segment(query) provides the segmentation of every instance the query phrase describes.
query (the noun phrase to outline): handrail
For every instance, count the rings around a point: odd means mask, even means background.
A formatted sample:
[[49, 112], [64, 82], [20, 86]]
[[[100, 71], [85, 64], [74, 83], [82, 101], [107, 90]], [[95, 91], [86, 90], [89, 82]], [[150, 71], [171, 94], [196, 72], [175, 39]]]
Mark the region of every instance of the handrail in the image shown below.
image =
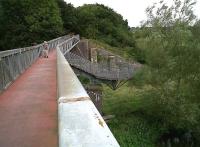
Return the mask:
[[73, 48], [74, 47], [79, 43], [80, 39], [79, 35], [74, 35], [76, 36], [73, 36], [70, 38], [59, 44], [59, 47], [62, 52], [64, 55], [69, 52], [70, 52], [71, 48], [72, 50]]
[[[22, 53], [26, 51], [35, 49], [43, 46], [43, 43], [39, 44], [38, 44], [34, 46], [31, 46], [22, 48], [14, 49], [3, 51], [0, 52], [0, 58], [15, 54], [20, 53]], [[47, 42], [50, 46], [51, 49], [52, 47], [52, 43], [57, 42], [55, 41], [60, 41], [58, 42], [57, 43], [57, 44], [62, 42], [68, 39], [69, 38], [71, 37], [68, 35], [65, 36], [59, 37], [55, 39], [53, 39]], [[56, 46], [55, 44], [54, 47]]]
[[[39, 45], [28, 47], [15, 49], [11, 50], [3, 51], [0, 52], [0, 92], [7, 88], [13, 81], [31, 65], [35, 62], [35, 60], [39, 57], [41, 52], [43, 49], [43, 44], [39, 44]], [[61, 43], [70, 37], [69, 35], [61, 37], [51, 40], [48, 42], [50, 51], [53, 49], [55, 49], [58, 44]]]
[[[57, 78], [58, 98], [59, 130], [59, 147], [69, 147], [67, 146], [76, 147], [119, 147], [119, 145], [111, 132], [100, 114], [96, 108], [88, 95], [75, 74], [69, 64], [65, 58], [63, 54], [63, 46], [57, 45]], [[73, 48], [73, 44], [71, 47]], [[69, 50], [72, 48], [68, 48]], [[70, 40], [69, 43], [70, 45]], [[67, 46], [67, 42], [66, 43]]]
[[94, 63], [84, 58], [70, 52], [66, 54], [65, 57], [72, 67], [73, 66], [90, 74], [91, 74], [97, 78], [101, 79], [112, 80], [126, 80], [132, 78], [134, 73], [135, 69], [133, 64], [127, 63], [122, 67], [114, 67], [102, 64], [103, 63]]

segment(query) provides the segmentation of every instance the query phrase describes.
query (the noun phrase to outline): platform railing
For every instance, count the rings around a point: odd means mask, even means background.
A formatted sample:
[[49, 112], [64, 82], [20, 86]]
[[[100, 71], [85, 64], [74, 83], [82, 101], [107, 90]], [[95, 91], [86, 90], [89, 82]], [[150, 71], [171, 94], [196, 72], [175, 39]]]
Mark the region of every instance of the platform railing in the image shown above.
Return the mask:
[[72, 50], [73, 48], [74, 47], [79, 43], [80, 39], [79, 35], [74, 35], [76, 36], [72, 36], [72, 37], [67, 39], [58, 45], [60, 49], [64, 55], [69, 52], [70, 52], [71, 48]]
[[[38, 59], [41, 54], [41, 52], [43, 49], [43, 44], [39, 44], [39, 45], [28, 47], [15, 49], [11, 50], [3, 51], [0, 52], [0, 92], [7, 88], [11, 83], [33, 63]], [[61, 37], [48, 41], [50, 52], [53, 48], [54, 50], [58, 44], [70, 38], [70, 36], [68, 35], [66, 36]]]
[[58, 119], [59, 125], [58, 123], [59, 129], [59, 147], [120, 147], [107, 125], [98, 111], [80, 82], [70, 66], [67, 60], [65, 59], [64, 54], [71, 50], [76, 42], [72, 44], [70, 39], [57, 46], [57, 82], [58, 104]]
[[65, 53], [65, 57], [70, 64], [72, 66], [79, 69], [96, 77], [96, 78], [110, 80], [126, 80], [132, 78], [135, 70], [134, 65], [129, 63], [124, 62], [124, 65], [120, 67], [112, 67], [109, 65], [101, 63], [94, 63], [88, 60], [73, 53], [69, 52], [66, 55]]

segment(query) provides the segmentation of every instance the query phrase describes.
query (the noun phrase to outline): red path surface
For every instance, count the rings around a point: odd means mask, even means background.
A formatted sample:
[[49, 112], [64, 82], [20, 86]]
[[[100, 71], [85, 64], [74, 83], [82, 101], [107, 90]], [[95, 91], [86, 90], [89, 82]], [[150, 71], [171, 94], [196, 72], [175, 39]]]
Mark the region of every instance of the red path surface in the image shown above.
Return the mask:
[[0, 147], [57, 147], [58, 143], [57, 118], [57, 113], [56, 90], [56, 53], [54, 52], [50, 54], [49, 58], [40, 58], [17, 79], [9, 88], [0, 95]]

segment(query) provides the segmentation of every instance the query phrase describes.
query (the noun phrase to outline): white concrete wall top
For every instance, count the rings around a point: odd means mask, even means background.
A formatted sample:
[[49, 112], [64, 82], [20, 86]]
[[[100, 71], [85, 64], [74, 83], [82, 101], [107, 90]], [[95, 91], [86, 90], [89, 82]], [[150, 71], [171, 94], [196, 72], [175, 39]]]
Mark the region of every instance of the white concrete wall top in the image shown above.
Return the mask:
[[107, 125], [98, 111], [91, 100], [83, 87], [73, 71], [61, 52], [59, 48], [57, 48], [57, 64], [58, 96], [59, 130], [59, 146], [62, 147], [120, 147]]

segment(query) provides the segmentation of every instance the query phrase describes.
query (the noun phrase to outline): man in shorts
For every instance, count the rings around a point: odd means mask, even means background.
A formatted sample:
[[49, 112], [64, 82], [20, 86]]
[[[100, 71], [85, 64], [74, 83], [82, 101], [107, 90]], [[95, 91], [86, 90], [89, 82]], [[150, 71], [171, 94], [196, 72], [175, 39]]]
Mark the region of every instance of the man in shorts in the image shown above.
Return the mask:
[[44, 40], [43, 49], [43, 56], [44, 58], [48, 58], [49, 47], [47, 42], [45, 41]]

